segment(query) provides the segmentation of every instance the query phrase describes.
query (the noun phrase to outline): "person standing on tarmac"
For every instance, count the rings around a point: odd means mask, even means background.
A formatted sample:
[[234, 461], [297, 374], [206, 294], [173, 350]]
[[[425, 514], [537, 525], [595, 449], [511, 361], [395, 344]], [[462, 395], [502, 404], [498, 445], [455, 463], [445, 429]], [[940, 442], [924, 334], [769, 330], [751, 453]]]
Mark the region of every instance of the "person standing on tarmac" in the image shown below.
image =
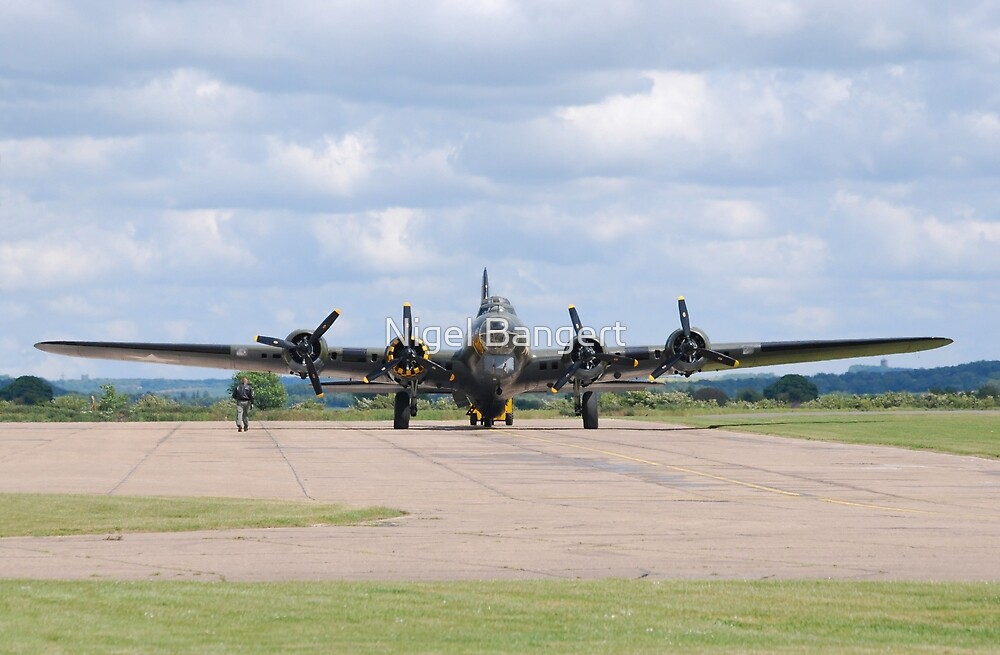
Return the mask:
[[252, 386], [250, 385], [247, 377], [243, 377], [240, 384], [236, 385], [233, 390], [232, 397], [236, 402], [236, 424], [239, 432], [243, 432], [249, 430], [248, 421], [248, 417], [254, 402], [254, 392]]

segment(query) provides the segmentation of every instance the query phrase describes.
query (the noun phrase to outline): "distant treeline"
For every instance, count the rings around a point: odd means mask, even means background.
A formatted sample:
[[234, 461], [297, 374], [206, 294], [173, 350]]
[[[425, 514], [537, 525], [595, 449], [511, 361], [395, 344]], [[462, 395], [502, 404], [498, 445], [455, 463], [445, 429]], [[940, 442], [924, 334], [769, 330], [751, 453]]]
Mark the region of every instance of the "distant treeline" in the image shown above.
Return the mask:
[[[922, 369], [865, 368], [842, 374], [820, 374], [806, 377], [815, 385], [821, 395], [833, 394], [869, 395], [898, 392], [922, 393], [929, 392], [976, 391], [989, 384], [1000, 384], [1000, 361], [981, 361], [956, 366]], [[182, 380], [160, 379], [119, 379], [85, 378], [80, 380], [62, 380], [51, 382], [56, 396], [72, 394], [101, 396], [101, 385], [111, 384], [121, 393], [134, 400], [150, 393], [172, 399], [184, 405], [208, 406], [229, 397], [229, 379]], [[667, 382], [666, 389], [692, 393], [705, 388], [719, 389], [733, 399], [748, 390], [761, 394], [779, 378], [775, 375], [763, 374], [741, 376], [735, 375]], [[292, 377], [283, 377], [282, 382], [288, 393], [290, 405], [315, 400], [308, 382]], [[328, 394], [324, 403], [329, 407], [347, 407], [352, 405], [353, 397], [349, 394]], [[0, 376], [0, 389], [13, 382], [9, 376]]]
[[[924, 369], [873, 369], [837, 374], [819, 374], [807, 377], [817, 388], [821, 395], [836, 393], [860, 395], [869, 395], [896, 392], [924, 393], [929, 392], [975, 391], [990, 383], [1000, 384], [1000, 361], [982, 361], [954, 366]], [[779, 378], [774, 375], [749, 375], [744, 377], [738, 376], [722, 376], [707, 380], [692, 378], [690, 382], [671, 382], [669, 388], [692, 392], [704, 388], [719, 388], [731, 397], [736, 397], [740, 392], [748, 389], [760, 393]]]

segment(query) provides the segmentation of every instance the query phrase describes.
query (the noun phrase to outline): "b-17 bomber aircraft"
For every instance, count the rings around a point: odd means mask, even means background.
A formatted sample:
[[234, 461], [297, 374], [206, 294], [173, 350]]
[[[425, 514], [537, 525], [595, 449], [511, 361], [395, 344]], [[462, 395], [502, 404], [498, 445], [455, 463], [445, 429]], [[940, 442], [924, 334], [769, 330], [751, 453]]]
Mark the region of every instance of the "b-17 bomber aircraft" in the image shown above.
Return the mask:
[[[317, 396], [324, 396], [324, 389], [354, 393], [385, 393], [395, 391], [394, 428], [405, 429], [416, 414], [418, 394], [452, 394], [458, 407], [467, 408], [470, 424], [492, 427], [497, 420], [513, 425], [515, 396], [526, 393], [570, 391], [585, 429], [598, 428], [597, 391], [623, 391], [660, 386], [655, 381], [666, 373], [689, 376], [696, 372], [924, 351], [952, 344], [952, 339], [933, 337], [712, 344], [704, 331], [691, 326], [685, 298], [678, 298], [680, 324], [662, 345], [640, 346], [610, 345], [602, 341], [594, 330], [584, 327], [575, 306], [568, 307], [573, 331], [569, 344], [563, 348], [535, 349], [527, 337], [530, 333], [507, 298], [490, 294], [487, 273], [484, 269], [480, 308], [459, 348], [434, 352], [416, 335], [410, 303], [403, 304], [401, 329], [385, 348], [340, 348], [329, 345], [325, 337], [341, 313], [335, 309], [315, 330], [297, 329], [284, 338], [260, 336], [247, 345], [50, 341], [34, 344], [38, 350], [79, 357], [293, 374], [309, 380]], [[320, 374], [338, 379], [321, 381]]]

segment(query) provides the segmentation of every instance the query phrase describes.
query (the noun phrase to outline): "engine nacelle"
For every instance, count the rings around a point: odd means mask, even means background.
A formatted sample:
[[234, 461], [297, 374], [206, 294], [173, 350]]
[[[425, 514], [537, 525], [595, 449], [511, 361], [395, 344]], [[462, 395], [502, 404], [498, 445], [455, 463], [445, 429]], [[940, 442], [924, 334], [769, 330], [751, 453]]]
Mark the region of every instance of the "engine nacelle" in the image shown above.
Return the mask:
[[[285, 349], [282, 354], [284, 360], [292, 373], [303, 375], [308, 374], [304, 359], [299, 352]], [[309, 355], [317, 370], [321, 370], [328, 359], [328, 348], [325, 340], [321, 338], [317, 347], [310, 347]], [[313, 332], [306, 329], [300, 329], [292, 332], [286, 338], [290, 343], [300, 344], [309, 342]]]
[[425, 361], [429, 359], [429, 350], [426, 344], [420, 339], [414, 339], [410, 349], [413, 353], [408, 353], [406, 347], [398, 336], [390, 342], [386, 349], [384, 357], [385, 361], [389, 366], [389, 375], [398, 381], [400, 379], [409, 381], [422, 378], [426, 374], [427, 368]]
[[690, 338], [686, 339], [682, 330], [678, 329], [671, 334], [665, 344], [666, 357], [673, 353], [681, 353], [685, 355], [674, 365], [674, 369], [684, 374], [689, 374], [700, 371], [706, 363], [706, 358], [697, 356], [696, 351], [700, 349], [711, 349], [711, 344], [706, 333], [698, 328], [692, 328], [690, 332]]
[[588, 384], [600, 377], [605, 367], [595, 356], [604, 353], [604, 347], [594, 338], [586, 336], [576, 336], [570, 354], [570, 358], [574, 363], [583, 359], [583, 364], [575, 371], [574, 378], [584, 384]]

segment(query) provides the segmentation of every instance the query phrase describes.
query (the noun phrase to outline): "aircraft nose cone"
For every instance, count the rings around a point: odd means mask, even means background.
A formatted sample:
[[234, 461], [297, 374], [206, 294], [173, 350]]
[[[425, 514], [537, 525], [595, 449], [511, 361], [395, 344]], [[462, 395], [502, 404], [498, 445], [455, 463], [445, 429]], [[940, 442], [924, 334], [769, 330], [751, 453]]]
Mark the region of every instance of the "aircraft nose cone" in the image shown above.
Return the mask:
[[493, 380], [494, 383], [501, 384], [513, 376], [515, 372], [515, 358], [511, 355], [485, 355], [480, 362], [480, 371]]

